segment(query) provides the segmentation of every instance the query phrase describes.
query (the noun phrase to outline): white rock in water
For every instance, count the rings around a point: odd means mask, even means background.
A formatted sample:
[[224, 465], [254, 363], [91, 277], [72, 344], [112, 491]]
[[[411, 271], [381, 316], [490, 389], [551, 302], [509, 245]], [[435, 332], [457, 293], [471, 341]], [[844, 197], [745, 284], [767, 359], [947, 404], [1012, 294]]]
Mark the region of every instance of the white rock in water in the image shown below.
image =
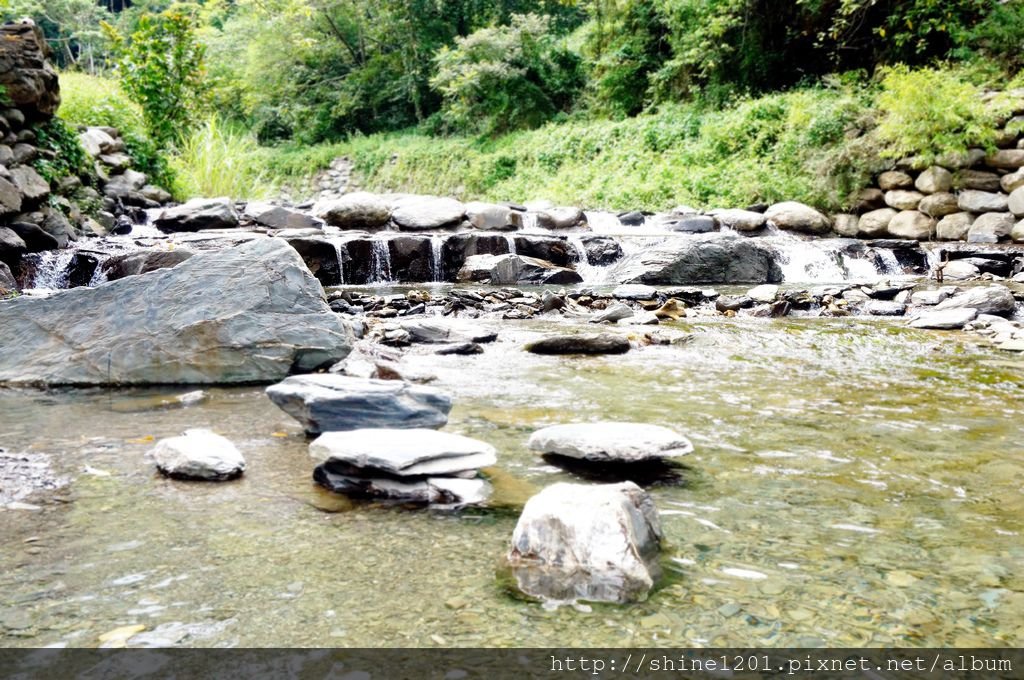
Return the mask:
[[946, 330], [959, 329], [976, 318], [978, 311], [972, 307], [963, 309], [954, 309], [923, 312], [908, 324], [913, 328]]
[[149, 453], [160, 471], [173, 478], [220, 481], [237, 477], [245, 470], [246, 463], [242, 455], [231, 441], [206, 429], [189, 429], [181, 436], [160, 440]]
[[755, 301], [764, 303], [773, 302], [777, 296], [780, 290], [779, 286], [771, 284], [762, 284], [751, 289], [747, 292], [747, 296]]
[[319, 463], [340, 463], [357, 468], [373, 468], [399, 476], [449, 475], [494, 465], [497, 459], [495, 447], [461, 435], [422, 428], [411, 429], [361, 429], [342, 432], [326, 432], [311, 443], [309, 449], [310, 455]]
[[650, 496], [633, 482], [607, 485], [554, 484], [528, 500], [515, 529], [507, 559], [519, 589], [528, 595], [547, 600], [568, 601], [578, 599], [622, 603], [645, 600], [660, 573], [657, 560], [663, 535], [657, 511]]
[[658, 458], [683, 456], [693, 452], [693, 446], [687, 438], [667, 428], [655, 425], [618, 422], [598, 422], [560, 425], [544, 428], [533, 433], [528, 442], [529, 449], [543, 453], [551, 453], [584, 460], [606, 462], [636, 462]]

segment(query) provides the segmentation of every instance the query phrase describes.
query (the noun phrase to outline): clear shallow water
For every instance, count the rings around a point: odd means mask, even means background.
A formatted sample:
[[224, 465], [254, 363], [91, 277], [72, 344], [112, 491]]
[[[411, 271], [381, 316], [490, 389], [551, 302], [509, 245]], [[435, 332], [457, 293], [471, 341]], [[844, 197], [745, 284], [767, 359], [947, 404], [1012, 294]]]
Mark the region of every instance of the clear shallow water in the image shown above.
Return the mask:
[[[101, 633], [138, 623], [148, 630], [130, 643], [261, 646], [715, 645], [720, 646], [1018, 646], [1024, 643], [1024, 438], [1024, 362], [975, 346], [964, 336], [908, 330], [893, 322], [843, 319], [713, 320], [677, 325], [695, 336], [683, 347], [647, 347], [616, 358], [564, 358], [529, 356], [520, 345], [562, 323], [477, 321], [502, 333], [482, 356], [437, 357], [428, 346], [411, 349], [408, 371], [433, 374], [457, 401], [448, 429], [492, 442], [500, 451], [494, 507], [452, 514], [350, 503], [315, 488], [301, 428], [254, 388], [213, 389], [204, 405], [178, 410], [150, 410], [154, 391], [0, 392], [0, 447], [51, 455], [57, 473], [74, 478], [66, 490], [28, 498], [42, 511], [0, 511], [0, 642], [6, 646], [97, 645]], [[573, 477], [544, 463], [524, 447], [530, 431], [545, 424], [601, 418], [652, 422], [677, 428], [692, 437], [698, 451], [685, 460], [684, 486], [652, 488], [669, 542], [665, 560], [673, 572], [647, 602], [627, 607], [593, 606], [590, 612], [564, 607], [554, 611], [508, 596], [494, 576], [522, 502], [539, 487]], [[250, 462], [244, 479], [226, 484], [189, 484], [162, 479], [142, 457], [153, 441], [193, 426], [208, 426], [236, 441]]]

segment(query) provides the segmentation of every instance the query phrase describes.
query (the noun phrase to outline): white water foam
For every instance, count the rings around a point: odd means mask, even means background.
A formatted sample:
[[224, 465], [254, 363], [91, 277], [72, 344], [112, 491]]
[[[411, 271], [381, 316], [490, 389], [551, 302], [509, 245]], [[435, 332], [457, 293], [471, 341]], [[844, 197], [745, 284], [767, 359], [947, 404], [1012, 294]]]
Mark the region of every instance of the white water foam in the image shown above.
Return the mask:
[[70, 271], [70, 264], [76, 253], [74, 249], [61, 249], [47, 251], [31, 256], [35, 261], [35, 270], [29, 287], [37, 289], [60, 290], [68, 287]]

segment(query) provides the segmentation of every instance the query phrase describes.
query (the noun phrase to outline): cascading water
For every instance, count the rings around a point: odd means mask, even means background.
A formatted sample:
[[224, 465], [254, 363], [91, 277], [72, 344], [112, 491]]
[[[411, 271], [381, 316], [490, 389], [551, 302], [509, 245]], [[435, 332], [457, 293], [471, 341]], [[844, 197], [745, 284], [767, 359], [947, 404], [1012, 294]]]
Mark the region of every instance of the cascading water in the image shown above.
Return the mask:
[[339, 285], [344, 285], [345, 281], [344, 264], [345, 247], [343, 242], [339, 241], [333, 241], [332, 243], [335, 249], [338, 266]]
[[506, 241], [509, 254], [517, 254], [515, 239], [516, 238], [512, 235], [507, 232], [504, 236]]
[[43, 289], [60, 290], [68, 287], [71, 262], [77, 252], [72, 249], [49, 250], [38, 254], [29, 255], [26, 259], [34, 262], [35, 269], [29, 287], [37, 289]]
[[893, 251], [888, 249], [879, 248], [874, 250], [881, 265], [879, 273], [884, 276], [898, 276], [904, 273], [903, 268], [898, 261]]
[[440, 283], [444, 282], [443, 249], [443, 238], [433, 234], [430, 238], [431, 244], [431, 282]]
[[387, 242], [382, 239], [376, 238], [371, 241], [371, 254], [370, 283], [392, 283], [391, 260], [390, 251]]

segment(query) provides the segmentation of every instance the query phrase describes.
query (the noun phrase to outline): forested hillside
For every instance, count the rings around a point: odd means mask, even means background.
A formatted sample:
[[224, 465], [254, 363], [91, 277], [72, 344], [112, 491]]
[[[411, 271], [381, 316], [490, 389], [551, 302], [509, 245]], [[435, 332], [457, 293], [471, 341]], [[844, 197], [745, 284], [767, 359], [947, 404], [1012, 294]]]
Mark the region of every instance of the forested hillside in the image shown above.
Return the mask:
[[270, 194], [346, 154], [369, 186], [509, 199], [541, 197], [607, 207], [659, 206], [682, 200], [708, 205], [794, 198], [838, 207], [888, 159], [913, 154], [938, 155], [992, 143], [993, 122], [1001, 118], [999, 99], [982, 93], [1017, 87], [1024, 45], [1024, 4], [1019, 0], [806, 0], [779, 3], [773, 0], [612, 0], [523, 2], [519, 0], [218, 0], [196, 3], [11, 0], [3, 10], [6, 20], [31, 17], [42, 27], [64, 72], [64, 119], [73, 124], [109, 124], [125, 131], [153, 173], [174, 178], [178, 193]]

